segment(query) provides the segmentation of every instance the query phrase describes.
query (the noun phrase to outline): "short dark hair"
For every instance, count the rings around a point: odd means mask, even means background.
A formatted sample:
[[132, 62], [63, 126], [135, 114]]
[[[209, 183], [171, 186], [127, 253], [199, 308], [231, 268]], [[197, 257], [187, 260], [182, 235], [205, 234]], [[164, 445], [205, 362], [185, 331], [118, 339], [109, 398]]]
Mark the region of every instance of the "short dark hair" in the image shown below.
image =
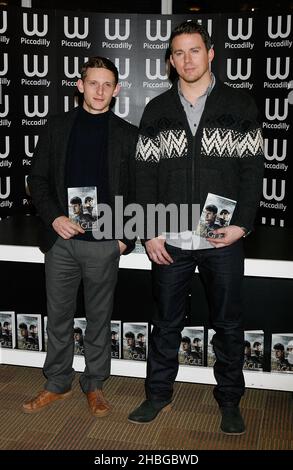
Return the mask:
[[70, 203], [71, 204], [77, 204], [82, 205], [82, 201], [81, 198], [80, 198], [78, 196], [71, 198]]
[[230, 214], [230, 213], [227, 209], [223, 209], [220, 211], [220, 215], [223, 214]]
[[82, 335], [83, 333], [82, 334], [82, 329], [79, 327], [75, 327], [74, 329], [74, 333]]
[[194, 33], [200, 34], [208, 52], [212, 47], [212, 43], [211, 38], [209, 34], [205, 28], [195, 20], [187, 20], [175, 27], [171, 34], [169, 42], [169, 48], [172, 53], [172, 45], [173, 39], [177, 36], [184, 34], [196, 34]]
[[89, 196], [86, 196], [84, 203], [85, 202], [86, 203], [90, 201], [93, 201], [93, 197]]
[[135, 336], [133, 332], [130, 331], [126, 333], [125, 336], [126, 338], [130, 338], [135, 339]]
[[117, 85], [119, 77], [118, 70], [117, 68], [112, 61], [107, 58], [99, 56], [93, 56], [95, 57], [90, 57], [87, 62], [84, 63], [81, 69], [81, 80], [85, 81], [84, 80], [86, 77], [88, 68], [104, 68], [112, 72], [114, 76], [115, 81], [115, 85]]
[[211, 204], [205, 207], [206, 212], [207, 211], [212, 212], [215, 214], [217, 214], [218, 210], [217, 206], [216, 206], [212, 204]]
[[184, 336], [183, 338], [182, 336], [181, 342], [184, 342], [190, 344], [191, 342], [190, 338], [186, 336]]
[[274, 345], [273, 349], [278, 350], [284, 351], [284, 345], [280, 343], [278, 343]]
[[28, 328], [27, 329], [27, 324], [25, 323], [20, 323], [19, 326], [20, 330], [21, 329], [27, 330]]

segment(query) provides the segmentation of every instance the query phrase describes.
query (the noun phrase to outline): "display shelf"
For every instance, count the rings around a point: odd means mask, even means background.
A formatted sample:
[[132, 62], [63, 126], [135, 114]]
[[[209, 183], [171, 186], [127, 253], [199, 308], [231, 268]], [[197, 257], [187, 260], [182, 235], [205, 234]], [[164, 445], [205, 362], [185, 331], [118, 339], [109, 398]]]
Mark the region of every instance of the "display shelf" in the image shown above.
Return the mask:
[[[293, 391], [293, 374], [279, 373], [244, 371], [245, 383], [247, 388], [265, 389], [287, 391]], [[5, 364], [23, 366], [36, 367], [41, 368], [43, 366], [46, 354], [45, 352], [38, 352], [4, 349], [0, 350], [0, 363]], [[215, 384], [215, 381], [212, 368], [208, 367], [179, 366], [179, 369], [176, 381], [183, 382], [207, 384]], [[112, 359], [111, 364], [111, 375], [125, 376], [130, 377], [145, 378], [146, 374], [146, 362]], [[76, 371], [80, 372], [84, 370], [85, 364], [83, 357], [75, 356], [73, 366]]]

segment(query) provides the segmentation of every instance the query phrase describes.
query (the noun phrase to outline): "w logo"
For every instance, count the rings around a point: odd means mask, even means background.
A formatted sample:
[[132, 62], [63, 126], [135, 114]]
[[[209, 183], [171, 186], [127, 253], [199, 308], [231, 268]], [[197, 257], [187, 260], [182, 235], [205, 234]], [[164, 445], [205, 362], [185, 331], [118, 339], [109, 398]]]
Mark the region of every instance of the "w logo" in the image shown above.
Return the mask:
[[28, 36], [31, 36], [36, 35], [42, 37], [46, 35], [48, 31], [48, 15], [43, 15], [43, 30], [41, 31], [38, 30], [38, 14], [33, 14], [33, 29], [29, 30], [28, 27], [28, 15], [27, 13], [23, 13], [23, 29], [24, 33]]
[[3, 68], [4, 69], [0, 70], [0, 76], [5, 76], [8, 71], [8, 55], [7, 53], [3, 53]]
[[66, 37], [71, 39], [74, 38], [84, 39], [88, 36], [89, 30], [89, 22], [88, 18], [83, 18], [84, 23], [83, 26], [83, 33], [79, 33], [79, 19], [83, 19], [82, 18], [76, 17], [73, 18], [74, 22], [73, 31], [72, 33], [69, 33], [69, 20], [68, 16], [64, 16], [64, 33]]
[[[0, 118], [2, 118], [6, 117], [9, 111], [9, 97], [8, 95], [4, 95], [4, 111], [2, 112], [0, 112]], [[0, 101], [1, 105], [2, 103], [2, 101]]]
[[120, 34], [120, 21], [119, 19], [115, 19], [115, 23], [114, 34], [110, 34], [110, 20], [109, 18], [105, 18], [105, 36], [106, 36], [108, 40], [113, 40], [118, 39], [122, 41], [123, 40], [127, 40], [130, 34], [130, 19], [126, 19], [125, 22], [125, 26], [124, 31], [125, 31], [124, 35]]
[[122, 73], [122, 68], [120, 65], [120, 59], [121, 61], [123, 60], [119, 58], [115, 58], [115, 65], [119, 72], [119, 79], [122, 80], [126, 79], [129, 75], [130, 69], [130, 60], [129, 58], [125, 58], [124, 63], [124, 73]]
[[2, 191], [2, 178], [0, 178], [0, 199], [6, 199], [10, 194], [10, 177], [8, 176], [5, 177], [6, 181], [6, 185], [5, 183], [6, 188], [6, 192], [4, 194]]
[[[64, 56], [64, 74], [69, 78], [80, 78], [80, 63], [79, 63], [81, 59], [80, 58], [75, 56], [76, 57], [70, 58], [71, 59], [73, 59], [73, 64], [72, 70], [74, 71], [69, 72], [69, 57], [68, 56]], [[84, 62], [88, 60], [88, 58], [84, 58]]]
[[283, 143], [282, 154], [283, 155], [279, 156], [277, 151], [278, 149], [278, 139], [273, 139], [273, 152], [270, 156], [268, 146], [269, 148], [269, 139], [264, 139], [264, 154], [266, 159], [270, 161], [275, 160], [279, 161], [283, 161], [286, 157], [287, 153], [287, 140], [283, 139]]
[[285, 180], [281, 180], [281, 189], [280, 194], [281, 195], [277, 196], [277, 190], [276, 185], [277, 187], [277, 180], [272, 178], [271, 182], [271, 186], [272, 186], [271, 190], [271, 194], [268, 194], [267, 185], [268, 187], [268, 182], [267, 178], [264, 178], [263, 183], [263, 197], [267, 200], [283, 201], [285, 194]]
[[277, 19], [277, 30], [274, 34], [272, 31], [272, 25], [273, 17], [268, 17], [268, 33], [269, 37], [273, 39], [280, 38], [285, 38], [290, 34], [291, 30], [291, 15], [287, 15], [287, 21], [286, 32], [282, 33], [282, 16], [278, 16]]
[[31, 112], [29, 109], [29, 98], [32, 98], [31, 96], [29, 97], [28, 95], [24, 95], [24, 113], [29, 117], [36, 117], [34, 116], [42, 117], [46, 116], [48, 114], [49, 106], [49, 101], [48, 96], [43, 96], [43, 111], [39, 111], [39, 96], [35, 95], [33, 96], [33, 109]]
[[281, 68], [281, 58], [276, 56], [275, 61], [275, 74], [273, 75], [271, 71], [271, 64], [272, 58], [267, 58], [267, 65], [266, 69], [267, 77], [272, 80], [277, 79], [285, 80], [288, 77], [290, 69], [290, 57], [286, 57], [285, 70], [284, 74], [281, 74], [280, 70]]
[[23, 66], [24, 72], [26, 76], [31, 77], [35, 76], [42, 77], [46, 76], [48, 73], [48, 57], [47, 55], [43, 56], [43, 70], [39, 72], [39, 56], [37, 55], [33, 55], [33, 64], [32, 71], [29, 71], [28, 62], [29, 62], [27, 54], [24, 54], [23, 59]]
[[[208, 19], [206, 22], [206, 25], [204, 25], [206, 30], [207, 30], [209, 35], [212, 36], [212, 19]], [[197, 22], [202, 25], [203, 23], [202, 19], [197, 19]]]
[[7, 11], [2, 11], [2, 27], [0, 27], [0, 34], [4, 34], [6, 32], [7, 28]]
[[[124, 97], [122, 98], [116, 97], [115, 108], [115, 114], [120, 117], [123, 118], [127, 117], [129, 114], [129, 97]], [[125, 101], [124, 102], [124, 110], [121, 110], [122, 106], [121, 100]]]
[[9, 136], [5, 136], [5, 148], [4, 153], [0, 152], [0, 158], [4, 159], [5, 158], [9, 155], [10, 151], [10, 138]]
[[241, 39], [243, 40], [247, 40], [251, 37], [252, 33], [252, 28], [253, 20], [252, 18], [248, 18], [247, 34], [243, 34], [243, 20], [242, 18], [238, 18], [238, 26], [237, 33], [234, 35], [232, 31], [233, 27], [233, 19], [229, 17], [228, 22], [228, 35], [231, 40], [237, 40]]
[[[153, 80], [159, 79], [164, 80], [165, 80], [168, 78], [167, 74], [162, 75], [160, 72], [161, 68], [161, 60], [159, 59], [155, 59], [156, 63], [155, 68], [155, 73], [153, 74], [151, 74], [150, 68], [151, 70], [150, 59], [146, 59], [146, 75], [148, 79]], [[164, 63], [163, 69], [165, 70], [165, 65]]]
[[64, 96], [64, 112], [66, 112], [77, 107], [79, 105], [78, 100], [78, 96]]
[[275, 109], [273, 114], [270, 114], [270, 98], [267, 98], [265, 102], [265, 114], [267, 119], [271, 121], [274, 120], [284, 121], [287, 117], [288, 113], [288, 98], [284, 99], [284, 112], [282, 116], [279, 113], [279, 101], [280, 101], [277, 97], [275, 100]]
[[146, 37], [147, 37], [149, 41], [155, 41], [159, 40], [161, 41], [165, 41], [169, 39], [171, 34], [171, 20], [167, 20], [166, 25], [166, 34], [163, 36], [161, 33], [161, 24], [162, 20], [156, 20], [156, 33], [153, 35], [151, 35], [151, 20], [146, 20]]
[[227, 75], [230, 80], [235, 80], [239, 79], [244, 80], [250, 79], [249, 78], [251, 74], [251, 58], [247, 59], [246, 69], [246, 73], [244, 75], [242, 72], [242, 60], [241, 58], [237, 58], [237, 69], [236, 74], [232, 75], [232, 60], [234, 60], [230, 58], [228, 59], [227, 60]]
[[[24, 146], [25, 154], [29, 157], [31, 158], [32, 157], [36, 146], [38, 141], [39, 137], [38, 135], [25, 135], [24, 138]], [[34, 139], [33, 142], [34, 143], [30, 145], [30, 142], [32, 138]]]

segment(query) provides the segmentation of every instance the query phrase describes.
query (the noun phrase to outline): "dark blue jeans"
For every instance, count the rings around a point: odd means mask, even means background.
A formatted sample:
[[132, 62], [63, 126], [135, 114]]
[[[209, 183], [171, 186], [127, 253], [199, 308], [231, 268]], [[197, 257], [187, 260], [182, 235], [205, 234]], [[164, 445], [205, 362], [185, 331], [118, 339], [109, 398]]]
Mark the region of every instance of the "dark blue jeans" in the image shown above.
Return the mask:
[[158, 265], [154, 263], [152, 267], [154, 294], [158, 307], [158, 314], [153, 320], [153, 329], [151, 335], [147, 366], [146, 393], [147, 397], [157, 404], [162, 405], [172, 401], [173, 386], [178, 370], [178, 352], [180, 344], [186, 309], [186, 301], [196, 266], [197, 266], [207, 294], [210, 313], [211, 324], [216, 333], [213, 338], [213, 346], [216, 357], [214, 372], [217, 384], [214, 390], [214, 396], [220, 407], [238, 405], [245, 388], [244, 379], [242, 370], [244, 355], [244, 335], [242, 323], [241, 288], [244, 271], [244, 260], [242, 240], [224, 248], [203, 250], [182, 250], [166, 244], [166, 248], [174, 261], [171, 265]]

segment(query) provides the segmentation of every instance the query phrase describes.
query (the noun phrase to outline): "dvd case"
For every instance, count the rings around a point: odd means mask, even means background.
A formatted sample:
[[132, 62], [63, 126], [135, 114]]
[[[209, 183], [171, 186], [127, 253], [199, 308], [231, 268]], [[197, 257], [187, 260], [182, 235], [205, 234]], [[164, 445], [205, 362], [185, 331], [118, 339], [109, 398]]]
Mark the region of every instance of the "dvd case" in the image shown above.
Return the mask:
[[17, 343], [18, 349], [28, 350], [33, 351], [42, 351], [42, 329], [41, 314], [17, 314]]
[[276, 334], [272, 334], [271, 361], [271, 372], [289, 373], [293, 373], [293, 333], [280, 333]]
[[76, 187], [74, 188], [68, 188], [68, 215], [72, 222], [80, 225], [85, 231], [90, 231], [98, 229], [98, 210], [97, 191], [97, 187]]
[[207, 366], [209, 367], [213, 367], [216, 360], [216, 357], [214, 352], [212, 340], [215, 333], [215, 330], [213, 329], [208, 329], [208, 338], [207, 343], [208, 341], [207, 350]]
[[247, 370], [262, 371], [264, 364], [264, 332], [265, 331], [262, 330], [244, 331], [244, 362], [243, 369]]
[[147, 357], [148, 343], [148, 323], [140, 322], [134, 323], [123, 323], [123, 359], [145, 361]]
[[196, 239], [194, 241], [194, 249], [209, 249], [214, 247], [205, 238], [220, 238], [224, 235], [214, 233], [214, 230], [226, 227], [230, 224], [236, 205], [236, 201], [222, 196], [211, 193], [208, 193], [197, 227], [193, 234]]
[[208, 193], [200, 218], [196, 233], [202, 237], [218, 238], [217, 235], [212, 233], [214, 230], [219, 229], [225, 227], [229, 225], [236, 205], [236, 201], [212, 193]]
[[179, 364], [183, 365], [196, 366], [203, 366], [204, 362], [203, 352], [204, 350], [204, 327], [194, 327], [190, 326], [183, 329], [181, 333], [181, 342], [178, 354]]
[[87, 321], [86, 323], [86, 318], [74, 318], [74, 354], [77, 355], [84, 355], [84, 339], [86, 327]]
[[16, 344], [15, 323], [15, 312], [11, 312], [1, 311], [0, 314], [0, 346], [1, 348], [5, 348], [14, 349]]
[[48, 318], [46, 315], [44, 318], [44, 351], [47, 351], [48, 343], [48, 337], [47, 328]]
[[120, 359], [121, 357], [121, 321], [116, 321], [112, 320], [111, 323], [111, 358], [116, 359]]
[[135, 249], [134, 247], [133, 253], [140, 254], [145, 254], [146, 252], [144, 247], [141, 242], [141, 241], [138, 237], [135, 243]]

